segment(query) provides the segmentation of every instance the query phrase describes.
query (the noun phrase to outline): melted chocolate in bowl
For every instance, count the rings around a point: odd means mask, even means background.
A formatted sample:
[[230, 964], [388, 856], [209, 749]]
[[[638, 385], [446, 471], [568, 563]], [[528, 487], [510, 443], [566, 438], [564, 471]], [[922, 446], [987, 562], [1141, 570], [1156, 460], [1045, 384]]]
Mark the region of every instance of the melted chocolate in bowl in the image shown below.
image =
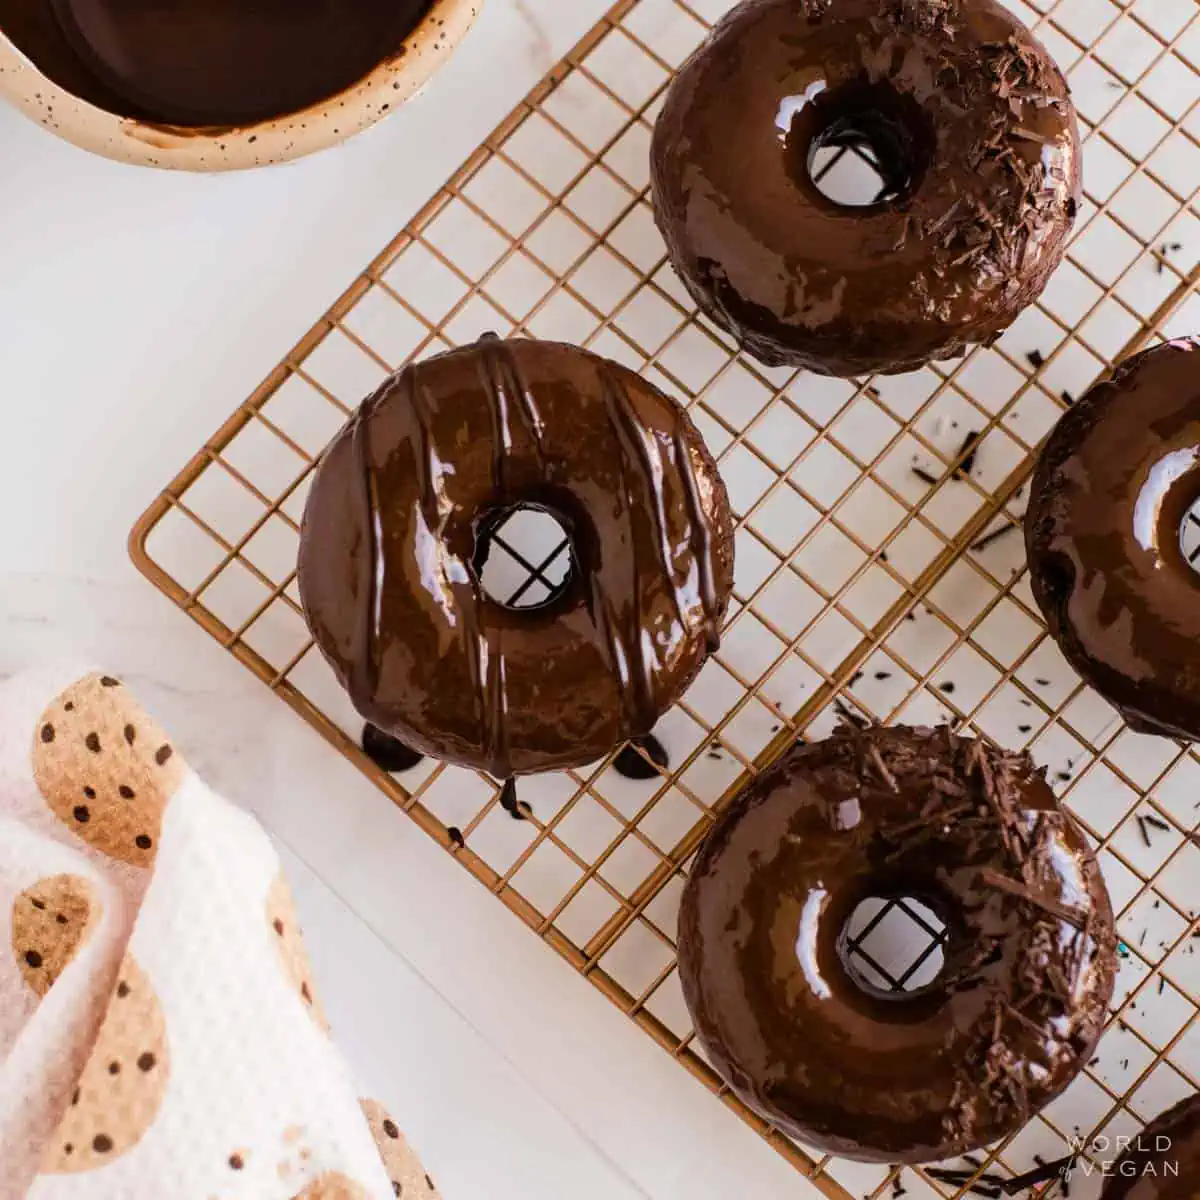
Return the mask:
[[404, 39], [430, 10], [431, 0], [182, 0], [0, 0], [0, 28], [51, 78], [81, 98], [120, 114], [180, 125], [240, 125], [269, 119], [302, 109], [343, 91], [400, 50]]

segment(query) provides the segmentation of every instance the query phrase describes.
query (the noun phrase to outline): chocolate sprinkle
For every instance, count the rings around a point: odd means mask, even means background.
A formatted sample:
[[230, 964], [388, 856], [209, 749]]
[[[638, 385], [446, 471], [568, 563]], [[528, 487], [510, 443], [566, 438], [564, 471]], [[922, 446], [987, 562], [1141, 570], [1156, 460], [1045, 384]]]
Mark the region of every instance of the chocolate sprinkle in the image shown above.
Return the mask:
[[966, 436], [956, 455], [961, 461], [955, 471], [955, 476], [962, 479], [969, 478], [975, 465], [982, 436], [981, 431], [970, 431]]
[[1140, 834], [1144, 843], [1147, 848], [1151, 847], [1151, 839], [1148, 831], [1146, 818], [1139, 814], [1136, 819]]

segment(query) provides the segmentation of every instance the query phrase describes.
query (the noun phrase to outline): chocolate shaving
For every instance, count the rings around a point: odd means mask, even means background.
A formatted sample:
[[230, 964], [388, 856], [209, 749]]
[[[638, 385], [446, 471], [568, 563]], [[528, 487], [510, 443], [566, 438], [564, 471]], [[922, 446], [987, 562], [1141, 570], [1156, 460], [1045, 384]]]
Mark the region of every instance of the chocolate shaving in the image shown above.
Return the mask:
[[956, 477], [963, 478], [969, 478], [976, 462], [982, 432], [977, 430], [967, 433], [957, 453], [956, 458], [962, 458], [955, 472]]
[[1017, 530], [1017, 526], [1007, 523], [984, 535], [971, 544], [969, 548], [973, 552], [980, 552], [1002, 538], [1009, 535]]
[[884, 761], [877, 744], [872, 743], [869, 747], [868, 753], [880, 776], [893, 793], [899, 793], [900, 789], [895, 777]]
[[1147, 848], [1151, 847], [1151, 839], [1148, 831], [1146, 818], [1139, 814], [1136, 819], [1140, 834], [1144, 843]]
[[1046, 1163], [1025, 1174], [1003, 1182], [999, 1185], [1005, 1195], [1011, 1196], [1056, 1178], [1067, 1179], [1076, 1164], [1077, 1156], [1071, 1155], [1054, 1161]]
[[984, 868], [979, 872], [981, 880], [989, 886], [1005, 892], [1048, 913], [1049, 914], [1082, 930], [1087, 928], [1086, 918], [1080, 911], [1070, 908], [1050, 898], [1036, 895], [1025, 885], [1009, 878], [991, 868]]

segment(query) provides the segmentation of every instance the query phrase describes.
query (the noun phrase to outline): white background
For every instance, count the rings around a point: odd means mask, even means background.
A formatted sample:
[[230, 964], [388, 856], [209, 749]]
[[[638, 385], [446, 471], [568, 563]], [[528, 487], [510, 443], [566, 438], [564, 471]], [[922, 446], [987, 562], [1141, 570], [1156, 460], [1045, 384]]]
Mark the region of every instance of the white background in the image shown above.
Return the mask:
[[0, 598], [0, 672], [71, 643], [128, 680], [159, 714], [210, 781], [259, 814], [285, 846], [330, 1015], [367, 1089], [383, 1097], [410, 1133], [449, 1200], [802, 1197], [810, 1187], [489, 896], [253, 679], [135, 573], [124, 551], [128, 530], [145, 506], [316, 318], [541, 75], [608, 8], [608, 0], [488, 0], [476, 31], [426, 93], [380, 127], [341, 149], [286, 167], [222, 177], [177, 176], [115, 165], [66, 146], [0, 104]]

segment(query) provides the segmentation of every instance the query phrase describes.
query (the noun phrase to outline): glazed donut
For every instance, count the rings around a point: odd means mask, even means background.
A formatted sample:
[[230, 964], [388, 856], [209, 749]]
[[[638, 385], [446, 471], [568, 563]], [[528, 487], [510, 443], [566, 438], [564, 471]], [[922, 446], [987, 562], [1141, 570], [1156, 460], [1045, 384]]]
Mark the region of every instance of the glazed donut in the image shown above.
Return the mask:
[[[1112, 911], [1095, 855], [1030, 760], [939, 729], [843, 728], [822, 743], [795, 746], [735, 798], [704, 842], [683, 892], [679, 930], [679, 973], [698, 1039], [718, 1073], [748, 1105], [800, 1141], [830, 1153], [869, 1161], [924, 1163], [970, 1152], [1014, 1131], [1067, 1086], [1094, 1052], [1114, 987], [1116, 942]], [[947, 927], [943, 968], [932, 983], [911, 992], [883, 992], [856, 973], [845, 930], [858, 905], [870, 898], [911, 898], [927, 906]]]
[[[653, 135], [652, 172], [655, 213], [675, 268], [699, 307], [764, 364], [797, 366], [833, 376], [906, 371], [997, 337], [1041, 291], [1062, 256], [1080, 197], [1080, 140], [1066, 81], [1041, 44], [996, 0], [746, 0], [728, 15], [673, 80]], [[866, 139], [874, 148], [884, 186], [875, 203], [850, 208], [826, 198], [809, 176], [815, 152]]]
[[[491, 335], [472, 345], [408, 366], [371, 396], [325, 453], [315, 475], [302, 524], [298, 577], [303, 606], [315, 639], [363, 717], [421, 753], [484, 770], [497, 778], [587, 764], [651, 729], [659, 715], [681, 695], [717, 643], [732, 584], [733, 530], [725, 487], [695, 427], [681, 407], [632, 371], [574, 346], [521, 339], [504, 342]], [[516, 508], [539, 508], [555, 516], [571, 543], [572, 569], [564, 587], [537, 608], [512, 609], [491, 598], [481, 586], [482, 567], [497, 523]]]
[[1109, 380], [1094, 387], [1063, 416], [1043, 448], [1033, 478], [1025, 526], [1031, 586], [1054, 640], [1076, 671], [1118, 709], [1132, 727], [1146, 733], [1200, 739], [1200, 582], [1180, 548], [1180, 526], [1200, 491], [1200, 339], [1182, 339], [1153, 348], [1126, 359]]
[[1110, 1169], [1111, 1177], [1102, 1194], [1103, 1200], [1196, 1200], [1200, 1183], [1200, 1095], [1195, 1095], [1161, 1115], [1136, 1137], [1130, 1147]]

